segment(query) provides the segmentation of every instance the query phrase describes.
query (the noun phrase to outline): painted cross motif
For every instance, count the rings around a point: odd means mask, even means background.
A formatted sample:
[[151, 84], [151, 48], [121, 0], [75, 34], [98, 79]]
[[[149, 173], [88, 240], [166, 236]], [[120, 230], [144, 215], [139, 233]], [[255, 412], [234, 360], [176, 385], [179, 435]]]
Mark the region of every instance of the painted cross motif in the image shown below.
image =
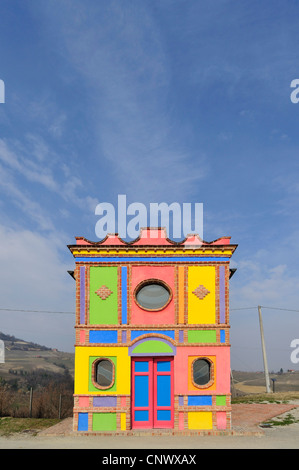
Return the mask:
[[211, 292], [202, 285], [199, 285], [192, 293], [197, 296], [201, 301], [203, 299]]
[[107, 287], [104, 285], [100, 287], [95, 293], [103, 300], [107, 299], [113, 292]]

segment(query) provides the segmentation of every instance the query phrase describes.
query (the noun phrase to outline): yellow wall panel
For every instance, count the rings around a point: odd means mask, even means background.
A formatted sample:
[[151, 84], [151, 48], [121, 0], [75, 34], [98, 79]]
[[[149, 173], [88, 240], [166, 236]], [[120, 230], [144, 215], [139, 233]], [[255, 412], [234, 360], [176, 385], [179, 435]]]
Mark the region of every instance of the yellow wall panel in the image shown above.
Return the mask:
[[188, 412], [188, 429], [208, 430], [213, 429], [212, 414], [212, 412]]
[[121, 413], [121, 431], [126, 430], [126, 413]]
[[102, 390], [92, 391], [89, 390], [89, 376], [90, 372], [89, 367], [89, 358], [93, 356], [100, 357], [117, 357], [116, 378], [115, 376], [116, 387], [115, 391], [108, 392], [111, 394], [130, 394], [130, 379], [131, 359], [128, 355], [128, 347], [75, 347], [75, 375], [74, 394], [107, 394], [107, 390], [101, 391]]
[[[188, 324], [214, 324], [216, 321], [215, 294], [215, 287], [216, 275], [214, 266], [193, 266], [188, 268]], [[209, 292], [203, 299], [200, 299], [192, 292], [200, 286], [204, 286]]]

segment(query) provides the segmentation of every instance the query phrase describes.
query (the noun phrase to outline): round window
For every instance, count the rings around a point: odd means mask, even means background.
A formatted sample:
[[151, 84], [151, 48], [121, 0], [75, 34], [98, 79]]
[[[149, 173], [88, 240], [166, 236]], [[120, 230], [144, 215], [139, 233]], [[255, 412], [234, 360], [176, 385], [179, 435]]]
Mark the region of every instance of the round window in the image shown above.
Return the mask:
[[113, 385], [114, 377], [114, 364], [108, 359], [101, 359], [97, 361], [96, 361], [94, 365], [94, 377], [96, 384], [102, 388], [108, 388], [112, 386]]
[[142, 283], [136, 288], [135, 293], [135, 298], [138, 305], [142, 308], [146, 310], [150, 310], [155, 311], [163, 309], [170, 301], [172, 296], [170, 289], [163, 281], [155, 280], [149, 280]]
[[193, 366], [193, 380], [196, 385], [201, 386], [207, 385], [210, 382], [211, 378], [211, 366], [209, 361], [205, 359], [198, 359], [194, 361]]

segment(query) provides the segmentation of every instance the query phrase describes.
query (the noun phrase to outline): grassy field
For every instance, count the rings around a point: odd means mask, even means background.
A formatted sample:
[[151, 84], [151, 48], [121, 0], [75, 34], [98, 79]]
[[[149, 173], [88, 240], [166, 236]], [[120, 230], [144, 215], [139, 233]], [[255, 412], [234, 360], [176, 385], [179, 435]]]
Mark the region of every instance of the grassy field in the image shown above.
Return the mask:
[[258, 394], [256, 393], [237, 396], [232, 398], [232, 403], [288, 403], [292, 401], [299, 401], [299, 391], [297, 392], [288, 392], [268, 393], [264, 393]]
[[42, 419], [24, 418], [20, 418], [2, 417], [0, 420], [0, 435], [4, 436], [8, 436], [15, 433], [29, 433], [33, 434], [33, 435], [42, 430], [58, 423], [60, 421], [57, 419]]

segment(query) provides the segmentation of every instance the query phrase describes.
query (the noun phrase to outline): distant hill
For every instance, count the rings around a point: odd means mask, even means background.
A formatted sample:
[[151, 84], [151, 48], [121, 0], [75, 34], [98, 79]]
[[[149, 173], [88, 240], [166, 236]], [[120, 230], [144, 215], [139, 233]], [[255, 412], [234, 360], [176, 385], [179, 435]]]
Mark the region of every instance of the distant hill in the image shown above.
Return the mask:
[[63, 352], [31, 342], [0, 332], [0, 340], [3, 340], [5, 345], [5, 363], [0, 364], [0, 383], [6, 383], [17, 382], [17, 387], [22, 389], [22, 384], [27, 387], [29, 377], [38, 383], [43, 381], [45, 377], [49, 379], [59, 380], [67, 375], [74, 377], [74, 354]]
[[32, 350], [37, 350], [50, 351], [53, 349], [32, 342], [28, 342], [24, 340], [17, 338], [14, 336], [6, 334], [0, 332], [0, 340], [3, 340], [5, 343], [5, 348], [8, 350], [25, 350], [23, 351]]
[[[264, 372], [249, 372], [237, 371], [233, 370], [232, 373], [234, 389], [237, 395], [256, 393], [264, 393], [266, 389]], [[272, 372], [269, 374], [271, 391], [273, 388], [273, 381], [270, 379], [274, 379], [275, 383], [275, 392], [294, 392], [299, 391], [299, 371], [291, 370], [281, 371], [276, 373]]]

